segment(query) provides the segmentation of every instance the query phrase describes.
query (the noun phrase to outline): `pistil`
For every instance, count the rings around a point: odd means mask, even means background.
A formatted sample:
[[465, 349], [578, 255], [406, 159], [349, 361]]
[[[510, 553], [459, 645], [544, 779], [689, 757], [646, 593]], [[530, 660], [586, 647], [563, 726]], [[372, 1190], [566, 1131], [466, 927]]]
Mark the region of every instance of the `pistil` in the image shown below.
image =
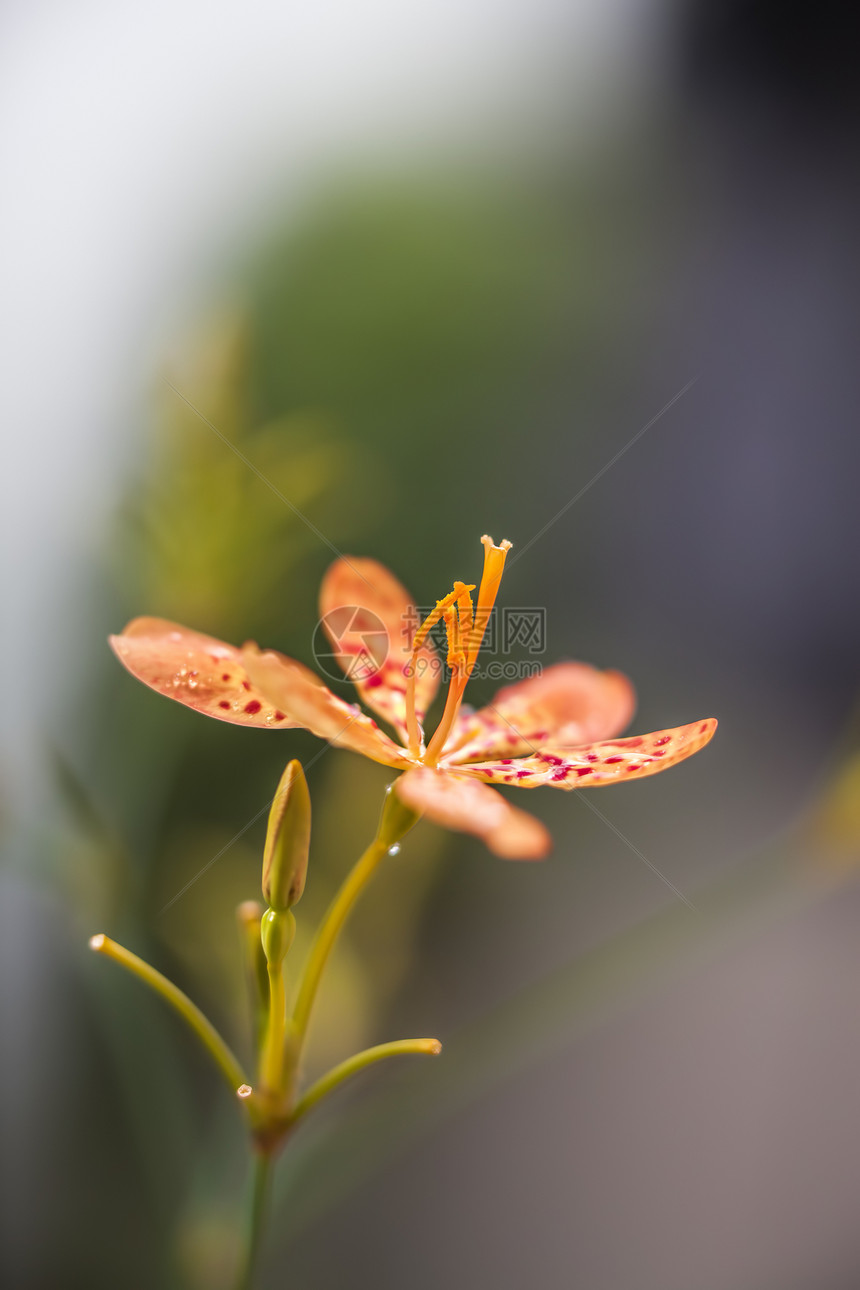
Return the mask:
[[489, 535], [483, 535], [481, 541], [485, 549], [484, 567], [481, 580], [466, 662], [466, 675], [471, 675], [494, 606], [505, 565], [507, 552], [511, 549], [512, 543], [505, 539], [497, 546]]

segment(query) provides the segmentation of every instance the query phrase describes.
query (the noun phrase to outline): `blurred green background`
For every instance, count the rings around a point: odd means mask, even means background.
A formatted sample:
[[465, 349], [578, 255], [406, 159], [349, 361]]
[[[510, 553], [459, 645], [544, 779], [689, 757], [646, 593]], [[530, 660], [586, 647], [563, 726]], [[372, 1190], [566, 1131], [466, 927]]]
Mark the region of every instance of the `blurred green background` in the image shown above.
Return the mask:
[[[614, 65], [586, 123], [567, 75], [586, 55], [521, 14], [544, 59], [522, 64], [532, 115], [494, 109], [476, 140], [464, 114], [439, 146], [413, 138], [333, 160], [314, 151], [301, 181], [267, 193], [244, 229], [230, 228], [151, 331], [116, 374], [128, 420], [100, 431], [111, 470], [63, 474], [73, 417], [44, 461], [36, 430], [16, 421], [81, 544], [29, 499], [37, 630], [24, 640], [26, 684], [11, 680], [2, 882], [3, 1030], [7, 1067], [4, 1254], [13, 1286], [229, 1287], [246, 1169], [239, 1119], [205, 1061], [156, 999], [84, 947], [102, 929], [173, 976], [246, 1054], [250, 1049], [234, 906], [257, 893], [266, 809], [286, 759], [307, 764], [315, 815], [311, 866], [294, 955], [300, 958], [336, 884], [373, 832], [387, 772], [294, 731], [272, 736], [206, 721], [136, 685], [109, 654], [105, 637], [137, 613], [165, 616], [236, 643], [251, 637], [311, 664], [317, 589], [334, 549], [382, 559], [424, 605], [481, 570], [480, 533], [514, 541], [502, 601], [547, 610], [547, 662], [575, 656], [630, 672], [641, 697], [636, 730], [719, 716], [715, 744], [673, 773], [611, 793], [521, 795], [554, 832], [556, 851], [544, 866], [505, 865], [470, 841], [421, 824], [365, 897], [331, 965], [312, 1030], [310, 1074], [364, 1045], [414, 1032], [452, 1040], [438, 1063], [370, 1074], [304, 1129], [284, 1161], [263, 1285], [647, 1287], [848, 1287], [860, 1266], [855, 1225], [858, 1039], [855, 1021], [858, 893], [850, 880], [860, 834], [852, 713], [856, 683], [856, 409], [845, 330], [852, 200], [839, 165], [854, 118], [813, 80], [807, 99], [790, 91], [791, 56], [763, 17], [717, 24], [653, 6], [632, 89]], [[627, 50], [633, 18], [622, 12], [616, 37]], [[484, 56], [472, 32], [466, 79]], [[54, 66], [36, 32], [34, 66]], [[35, 477], [12, 468], [16, 494]], [[21, 538], [10, 543], [18, 589]], [[33, 340], [44, 380], [52, 362]], [[838, 50], [819, 55], [838, 77]]]

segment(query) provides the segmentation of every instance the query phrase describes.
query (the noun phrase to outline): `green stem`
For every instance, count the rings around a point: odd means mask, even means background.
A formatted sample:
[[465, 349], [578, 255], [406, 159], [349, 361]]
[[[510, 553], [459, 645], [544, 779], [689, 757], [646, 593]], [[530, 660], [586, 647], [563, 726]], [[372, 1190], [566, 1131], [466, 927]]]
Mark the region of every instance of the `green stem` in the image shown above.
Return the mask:
[[217, 1030], [196, 1005], [177, 986], [146, 962], [105, 935], [99, 934], [90, 938], [90, 948], [118, 963], [146, 984], [172, 1006], [199, 1038], [220, 1070], [234, 1095], [239, 1087], [247, 1082], [239, 1062]]
[[348, 875], [331, 904], [317, 933], [301, 978], [293, 1016], [296, 1038], [297, 1060], [306, 1037], [311, 1013], [325, 967], [338, 935], [354, 905], [393, 843], [376, 837]]
[[372, 877], [382, 860], [419, 819], [419, 814], [401, 802], [391, 783], [387, 788], [376, 836], [350, 872], [332, 901], [314, 940], [300, 980], [292, 1021], [295, 1042], [293, 1060], [296, 1066], [300, 1060], [313, 1006], [324, 970], [339, 933], [358, 898]]
[[286, 992], [283, 962], [268, 964], [269, 1000], [269, 1013], [260, 1063], [260, 1077], [263, 1088], [272, 1093], [280, 1092], [283, 1072], [286, 1024]]
[[272, 1156], [267, 1152], [259, 1152], [255, 1154], [248, 1225], [244, 1258], [237, 1290], [252, 1290], [262, 1242], [272, 1175]]
[[438, 1040], [430, 1038], [420, 1038], [389, 1042], [361, 1051], [333, 1068], [312, 1085], [298, 1102], [291, 1117], [291, 1123], [294, 1123], [306, 1114], [319, 1102], [343, 1082], [364, 1068], [388, 1057], [406, 1054], [439, 1055], [442, 1046]]

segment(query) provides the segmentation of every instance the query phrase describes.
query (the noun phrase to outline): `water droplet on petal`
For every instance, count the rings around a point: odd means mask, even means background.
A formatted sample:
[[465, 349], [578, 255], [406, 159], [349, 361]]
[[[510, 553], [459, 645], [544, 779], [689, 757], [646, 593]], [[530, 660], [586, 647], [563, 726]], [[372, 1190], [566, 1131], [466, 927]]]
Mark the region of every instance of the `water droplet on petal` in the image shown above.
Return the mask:
[[400, 844], [393, 844], [388, 850], [387, 854], [392, 857], [395, 857], [400, 854], [401, 848]]

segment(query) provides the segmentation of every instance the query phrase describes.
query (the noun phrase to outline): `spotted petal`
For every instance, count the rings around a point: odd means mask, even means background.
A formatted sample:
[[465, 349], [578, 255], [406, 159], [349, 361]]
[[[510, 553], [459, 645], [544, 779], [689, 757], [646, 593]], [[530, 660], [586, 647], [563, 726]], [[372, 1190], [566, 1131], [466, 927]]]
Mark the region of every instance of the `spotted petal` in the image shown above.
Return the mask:
[[283, 709], [270, 702], [251, 684], [238, 649], [217, 639], [163, 619], [143, 617], [129, 622], [122, 634], [109, 637], [110, 645], [127, 670], [140, 681], [161, 693], [211, 717], [239, 725], [267, 728], [291, 728], [302, 724]]
[[575, 749], [544, 749], [528, 757], [507, 758], [459, 767], [457, 773], [473, 775], [489, 783], [507, 783], [529, 788], [545, 785], [566, 790], [630, 781], [661, 772], [693, 755], [710, 741], [717, 726], [716, 719], [706, 719], [676, 728], [624, 739], [587, 744]]
[[[388, 765], [409, 765], [401, 751], [359, 708], [336, 697], [312, 672], [299, 663], [280, 655], [260, 655], [255, 647], [240, 650], [217, 639], [166, 620], [151, 618], [134, 619], [120, 635], [109, 638], [112, 647], [128, 671], [151, 688], [204, 714], [230, 723], [261, 728], [307, 728], [316, 734]], [[248, 670], [248, 661], [265, 683], [265, 690]], [[259, 667], [257, 659], [274, 660]]]
[[408, 771], [396, 781], [395, 789], [405, 804], [445, 827], [479, 836], [495, 854], [508, 859], [539, 859], [545, 857], [551, 846], [551, 837], [541, 822], [529, 814], [514, 807], [495, 791], [480, 783], [443, 770], [420, 767]]
[[410, 758], [357, 705], [349, 704], [334, 694], [314, 674], [297, 662], [274, 651], [261, 651], [251, 643], [242, 648], [242, 660], [252, 685], [269, 703], [287, 711], [296, 723], [334, 744], [359, 753], [377, 762], [396, 767], [412, 765]]
[[[411, 644], [419, 623], [414, 600], [393, 574], [375, 560], [349, 556], [337, 560], [326, 572], [320, 591], [320, 617], [332, 647], [332, 659], [356, 686], [364, 703], [391, 725], [406, 742], [406, 705], [407, 671], [411, 662]], [[420, 723], [433, 699], [439, 684], [440, 668], [438, 657], [432, 645], [425, 642], [416, 659], [416, 713]]]
[[451, 765], [494, 758], [519, 756], [549, 745], [555, 748], [576, 746], [590, 740], [606, 739], [618, 734], [628, 725], [635, 707], [635, 694], [631, 683], [621, 672], [601, 671], [584, 663], [564, 662], [547, 668], [542, 673], [500, 690], [490, 704], [476, 712], [462, 710], [446, 749], [444, 762]]

